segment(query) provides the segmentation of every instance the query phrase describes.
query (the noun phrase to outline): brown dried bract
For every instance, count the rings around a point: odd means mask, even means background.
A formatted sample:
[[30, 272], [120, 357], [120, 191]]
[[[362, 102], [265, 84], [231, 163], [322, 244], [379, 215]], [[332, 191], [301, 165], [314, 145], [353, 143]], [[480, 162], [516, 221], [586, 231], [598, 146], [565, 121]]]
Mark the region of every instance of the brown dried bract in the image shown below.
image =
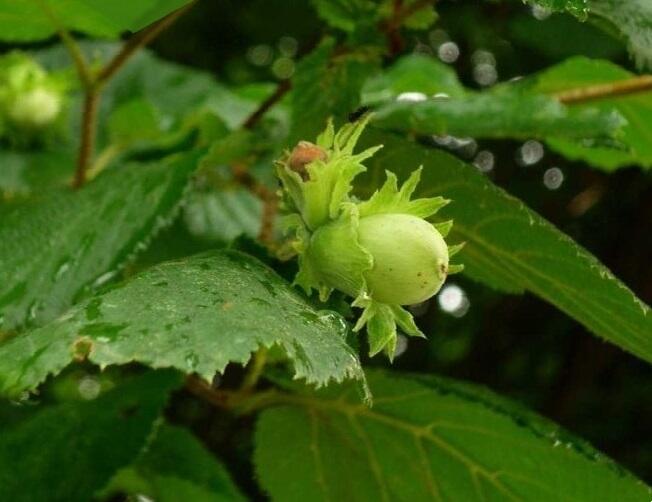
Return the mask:
[[310, 142], [304, 141], [300, 141], [290, 154], [288, 161], [288, 166], [293, 170], [299, 173], [303, 179], [307, 179], [307, 174], [305, 166], [316, 160], [327, 161], [327, 154], [324, 149]]

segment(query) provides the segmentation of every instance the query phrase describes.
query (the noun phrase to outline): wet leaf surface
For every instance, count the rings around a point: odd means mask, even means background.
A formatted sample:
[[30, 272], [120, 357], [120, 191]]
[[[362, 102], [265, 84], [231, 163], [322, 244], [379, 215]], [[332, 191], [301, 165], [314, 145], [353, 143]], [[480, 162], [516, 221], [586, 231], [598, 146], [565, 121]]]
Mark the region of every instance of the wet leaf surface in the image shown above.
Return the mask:
[[59, 319], [41, 328], [21, 334], [0, 345], [0, 392], [11, 395], [34, 388], [50, 374], [57, 373], [75, 359], [87, 359], [101, 366], [139, 362], [155, 368], [173, 367], [189, 373], [196, 373], [209, 380], [230, 362], [245, 363], [259, 346], [281, 345], [292, 362], [296, 377], [318, 384], [349, 377], [363, 378], [358, 358], [346, 342], [347, 323], [336, 313], [314, 309], [278, 275], [253, 258], [234, 251], [216, 251], [152, 267], [134, 278], [80, 304]]

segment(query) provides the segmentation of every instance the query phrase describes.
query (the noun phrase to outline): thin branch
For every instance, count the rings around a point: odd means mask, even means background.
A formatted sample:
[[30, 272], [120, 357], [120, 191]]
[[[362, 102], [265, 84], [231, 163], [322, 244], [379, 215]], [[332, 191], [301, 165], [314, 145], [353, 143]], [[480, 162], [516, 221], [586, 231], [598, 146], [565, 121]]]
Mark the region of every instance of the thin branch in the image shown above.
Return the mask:
[[118, 53], [99, 73], [96, 80], [101, 84], [109, 80], [126, 62], [137, 50], [147, 45], [162, 32], [169, 27], [181, 16], [194, 6], [197, 0], [194, 0], [183, 7], [171, 13], [140, 31], [135, 34], [129, 39]]
[[242, 392], [249, 392], [255, 388], [264, 370], [267, 358], [268, 349], [264, 347], [260, 347], [253, 357], [249, 365], [248, 370], [243, 380], [240, 390]]
[[97, 125], [97, 113], [101, 96], [102, 87], [129, 59], [136, 51], [149, 43], [164, 30], [170, 26], [183, 14], [195, 4], [196, 0], [186, 5], [140, 31], [130, 38], [116, 56], [107, 63], [96, 76], [92, 76], [76, 43], [63, 28], [60, 32], [65, 45], [71, 44], [69, 50], [78, 67], [80, 77], [84, 83], [86, 93], [83, 110], [81, 132], [81, 139], [76, 170], [73, 184], [73, 188], [80, 188], [87, 180], [89, 167], [93, 160]]
[[567, 104], [574, 104], [583, 103], [595, 100], [619, 97], [632, 94], [652, 91], [652, 75], [642, 75], [625, 80], [570, 89], [555, 93], [552, 96], [562, 103]]
[[401, 25], [412, 15], [422, 9], [432, 5], [435, 0], [417, 0], [406, 5], [402, 0], [393, 0], [392, 14], [390, 18], [380, 25], [380, 29], [384, 32], [388, 42], [390, 56], [395, 55], [402, 51], [404, 44], [400, 32]]
[[79, 46], [64, 25], [60, 21], [56, 14], [52, 10], [48, 4], [42, 0], [36, 0], [41, 9], [48, 18], [57, 31], [58, 34], [70, 55], [74, 63], [81, 82], [86, 89], [91, 87], [93, 79], [90, 68]]
[[90, 88], [93, 84], [93, 78], [91, 70], [79, 46], [74, 39], [66, 29], [63, 28], [58, 30], [58, 34], [66, 47], [73, 60], [79, 77], [85, 89]]
[[264, 100], [256, 110], [243, 122], [242, 127], [246, 129], [252, 129], [260, 120], [271, 107], [281, 100], [284, 95], [291, 89], [291, 84], [290, 80], [282, 80], [278, 85], [276, 89], [268, 98]]
[[228, 408], [228, 394], [214, 388], [207, 382], [201, 378], [195, 375], [189, 375], [186, 379], [185, 385], [186, 389], [199, 398], [221, 408]]
[[435, 0], [418, 0], [407, 5], [399, 11], [398, 15], [394, 17], [394, 21], [399, 27], [413, 14], [426, 7], [430, 6], [434, 4]]
[[277, 214], [279, 201], [275, 191], [260, 183], [247, 171], [247, 167], [242, 164], [236, 164], [232, 166], [233, 175], [240, 184], [259, 197], [263, 204], [263, 211], [261, 219], [261, 224], [258, 236], [258, 240], [272, 250], [276, 249], [276, 244], [274, 238], [274, 223]]
[[99, 91], [94, 88], [90, 88], [85, 95], [82, 115], [81, 138], [80, 148], [78, 153], [77, 166], [73, 183], [73, 188], [80, 188], [86, 182], [88, 167], [90, 164], [94, 151], [97, 123], [97, 114], [99, 106], [100, 96]]

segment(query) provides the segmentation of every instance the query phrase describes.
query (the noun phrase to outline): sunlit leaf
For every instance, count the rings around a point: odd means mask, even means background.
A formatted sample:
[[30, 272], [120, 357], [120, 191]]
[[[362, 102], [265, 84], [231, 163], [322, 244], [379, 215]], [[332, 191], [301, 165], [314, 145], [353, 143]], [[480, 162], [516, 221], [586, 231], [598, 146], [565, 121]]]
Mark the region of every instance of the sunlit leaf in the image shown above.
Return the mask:
[[395, 99], [403, 93], [418, 92], [430, 97], [439, 93], [454, 97], [462, 97], [467, 93], [459, 81], [455, 72], [452, 68], [424, 55], [410, 55], [401, 58], [389, 68], [377, 75], [370, 78], [366, 81], [362, 90], [362, 105], [372, 105]]
[[85, 358], [101, 366], [136, 361], [156, 368], [173, 367], [189, 373], [196, 373], [209, 380], [230, 362], [246, 363], [253, 351], [262, 346], [279, 345], [288, 355], [293, 364], [296, 377], [320, 384], [349, 377], [362, 378], [359, 360], [345, 340], [346, 325], [338, 314], [314, 309], [278, 275], [251, 257], [233, 251], [217, 251], [155, 266], [126, 282], [77, 305], [61, 318], [41, 328], [15, 336], [0, 346], [0, 392], [12, 395], [34, 388], [50, 374], [57, 373], [74, 359]]
[[[643, 92], [590, 101], [585, 104], [578, 104], [571, 107], [574, 113], [589, 107], [596, 107], [604, 111], [617, 110], [627, 121], [619, 139], [624, 145], [620, 148], [607, 148], [589, 143], [584, 144], [562, 138], [557, 138], [547, 141], [551, 147], [571, 159], [584, 160], [590, 164], [610, 171], [622, 166], [636, 165], [649, 168], [652, 164], [652, 92]], [[584, 88], [600, 84], [616, 83], [632, 78], [633, 74], [609, 62], [582, 58], [573, 58], [544, 71], [529, 79], [525, 80], [523, 84], [538, 92], [555, 93], [570, 89]]]
[[362, 99], [364, 104], [379, 105], [373, 117], [376, 124], [384, 128], [426, 135], [448, 135], [479, 138], [544, 138], [557, 137], [607, 140], [618, 135], [625, 122], [617, 111], [612, 109], [587, 107], [581, 110], [572, 112], [553, 98], [517, 85], [505, 85], [493, 91], [477, 92], [466, 90], [459, 82], [454, 72], [444, 64], [427, 57], [411, 55], [402, 58], [389, 69], [367, 81], [363, 89]]
[[575, 113], [570, 113], [568, 109], [553, 99], [542, 95], [524, 94], [517, 92], [500, 92], [470, 95], [459, 99], [430, 99], [418, 102], [396, 102], [382, 106], [374, 116], [375, 124], [387, 129], [405, 131], [426, 135], [447, 135], [481, 138], [539, 138], [558, 137], [607, 139], [616, 136], [625, 122], [616, 111], [601, 111], [591, 108]]
[[77, 192], [68, 189], [52, 191], [41, 198], [14, 210], [0, 220], [0, 329], [7, 330], [26, 324], [40, 324], [52, 319], [69, 307], [84, 287], [103, 284], [175, 214], [191, 173], [196, 167], [199, 153], [178, 158], [174, 161], [146, 165], [132, 164], [109, 170], [103, 175]]

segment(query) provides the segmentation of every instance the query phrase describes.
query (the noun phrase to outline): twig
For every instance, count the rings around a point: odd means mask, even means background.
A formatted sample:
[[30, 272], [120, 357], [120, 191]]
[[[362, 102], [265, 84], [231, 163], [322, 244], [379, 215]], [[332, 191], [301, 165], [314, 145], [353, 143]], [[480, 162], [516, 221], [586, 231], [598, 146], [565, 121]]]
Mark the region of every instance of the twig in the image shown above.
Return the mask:
[[260, 347], [254, 355], [249, 365], [248, 370], [243, 380], [240, 390], [242, 392], [248, 392], [254, 389], [263, 372], [267, 358], [268, 349], [264, 347]]
[[289, 79], [281, 81], [273, 93], [268, 98], [264, 100], [256, 110], [243, 122], [242, 127], [246, 129], [252, 129], [257, 124], [267, 111], [283, 97], [291, 88], [291, 83]]
[[178, 18], [184, 14], [195, 5], [196, 0], [173, 12], [138, 32], [129, 39], [118, 53], [98, 74], [97, 80], [100, 85], [109, 80], [137, 50], [147, 45], [162, 32], [173, 24]]
[[99, 105], [100, 95], [98, 90], [92, 87], [86, 91], [82, 113], [81, 140], [77, 163], [73, 184], [73, 188], [80, 188], [86, 181], [88, 168], [94, 151], [97, 123], [97, 114]]
[[409, 4], [405, 5], [403, 0], [393, 0], [392, 14], [390, 18], [381, 24], [380, 28], [385, 34], [388, 41], [389, 49], [389, 56], [397, 55], [402, 50], [404, 45], [402, 37], [400, 35], [400, 28], [407, 18], [420, 10], [433, 4], [435, 0], [417, 0]]
[[[78, 45], [66, 30], [52, 17], [53, 22], [58, 27], [60, 35], [74, 61], [81, 81], [84, 86], [85, 95], [82, 118], [81, 137], [76, 170], [73, 183], [73, 188], [79, 188], [85, 184], [88, 176], [88, 170], [93, 160], [97, 125], [97, 113], [101, 97], [102, 88], [136, 51], [146, 45], [167, 28], [195, 4], [196, 0], [171, 13], [137, 33], [125, 43], [122, 49], [101, 69], [97, 75], [93, 76]], [[48, 7], [44, 6], [45, 13], [49, 12]]]
[[567, 104], [576, 104], [601, 99], [605, 99], [649, 91], [652, 91], [652, 75], [643, 75], [629, 79], [603, 84], [599, 84], [571, 89], [566, 90], [555, 93], [552, 96], [562, 103]]
[[185, 387], [189, 391], [201, 399], [221, 408], [228, 408], [228, 394], [214, 388], [206, 381], [195, 375], [189, 375], [186, 379]]
[[60, 21], [58, 17], [46, 2], [42, 0], [37, 0], [38, 5], [55, 28], [64, 45], [72, 58], [81, 82], [85, 88], [89, 87], [92, 82], [92, 76], [90, 68], [79, 46], [64, 25]]
[[274, 223], [278, 209], [278, 197], [275, 191], [258, 182], [248, 171], [244, 164], [236, 164], [232, 166], [233, 175], [240, 184], [259, 197], [263, 204], [263, 210], [258, 238], [259, 241], [271, 249], [275, 249], [274, 232]]

